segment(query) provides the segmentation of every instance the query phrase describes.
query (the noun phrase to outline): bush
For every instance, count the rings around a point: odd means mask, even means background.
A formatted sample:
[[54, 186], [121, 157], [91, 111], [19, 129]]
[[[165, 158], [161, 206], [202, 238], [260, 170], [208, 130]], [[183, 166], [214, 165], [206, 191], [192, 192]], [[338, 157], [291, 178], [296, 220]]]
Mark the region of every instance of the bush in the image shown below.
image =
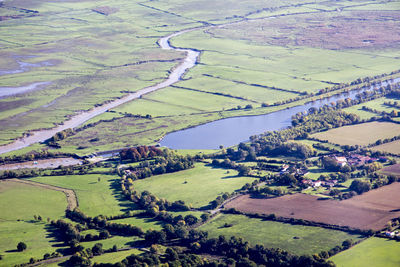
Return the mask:
[[27, 245], [23, 242], [19, 242], [17, 246], [17, 250], [20, 252], [21, 252], [27, 249]]

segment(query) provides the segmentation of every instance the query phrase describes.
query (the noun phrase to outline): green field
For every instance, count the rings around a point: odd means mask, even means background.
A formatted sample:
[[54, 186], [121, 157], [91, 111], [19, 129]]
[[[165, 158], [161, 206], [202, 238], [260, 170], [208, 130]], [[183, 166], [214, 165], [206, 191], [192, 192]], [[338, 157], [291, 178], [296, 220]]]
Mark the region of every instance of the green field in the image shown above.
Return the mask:
[[127, 257], [133, 254], [141, 254], [142, 252], [136, 249], [130, 249], [132, 250], [120, 251], [112, 253], [107, 253], [99, 256], [95, 256], [92, 260], [93, 263], [116, 263], [121, 261]]
[[[1, 205], [0, 216], [0, 255], [3, 255], [3, 260], [0, 261], [0, 266], [11, 266], [22, 263], [28, 262], [31, 257], [36, 258], [42, 258], [45, 253], [51, 253], [57, 250], [61, 244], [57, 242], [51, 235], [46, 224], [47, 218], [56, 219], [63, 217], [65, 209], [67, 205], [65, 195], [61, 192], [43, 189], [28, 185], [6, 181], [0, 181], [0, 201]], [[23, 242], [27, 244], [27, 250], [22, 252], [17, 252], [16, 247], [19, 242]], [[43, 218], [44, 222], [34, 221], [34, 215], [39, 215]], [[52, 246], [57, 245], [58, 247]]]
[[372, 112], [361, 109], [364, 107], [366, 107], [370, 109], [375, 110], [378, 112], [382, 112], [391, 113], [393, 110], [400, 111], [398, 108], [393, 107], [385, 105], [384, 102], [393, 102], [397, 100], [395, 99], [391, 99], [386, 97], [382, 97], [377, 99], [376, 99], [347, 108], [343, 109], [345, 111], [356, 114], [362, 119], [370, 119], [370, 118], [375, 116], [375, 117], [380, 116], [382, 115]]
[[159, 197], [164, 198], [170, 201], [182, 200], [186, 203], [198, 208], [206, 206], [219, 195], [220, 195], [226, 192], [231, 193], [236, 190], [241, 188], [244, 184], [252, 182], [254, 178], [237, 176], [237, 171], [231, 170], [230, 169], [228, 174], [226, 169], [212, 168], [199, 163], [192, 169], [169, 174], [159, 175], [141, 180], [134, 181], [133, 188], [140, 192], [146, 190]]
[[90, 174], [87, 175], [54, 176], [50, 177], [38, 177], [30, 179], [30, 180], [43, 183], [70, 189], [72, 189], [76, 192], [80, 209], [89, 216], [106, 215], [115, 215], [120, 214], [132, 208], [132, 203], [126, 201], [120, 193], [118, 186], [118, 176]]
[[142, 240], [136, 237], [115, 236], [111, 236], [113, 237], [104, 240], [100, 240], [87, 242], [81, 242], [80, 244], [86, 248], [92, 248], [96, 243], [100, 243], [103, 244], [103, 249], [110, 249], [115, 245], [116, 245], [118, 249], [125, 248], [135, 245], [135, 242], [140, 240]]
[[341, 145], [366, 145], [371, 144], [380, 139], [392, 138], [400, 133], [400, 125], [394, 123], [386, 122], [375, 122], [363, 123], [354, 125], [346, 126], [341, 127], [318, 133], [311, 135], [311, 137], [316, 138], [322, 140], [326, 140], [333, 143]]
[[372, 237], [351, 248], [336, 255], [330, 258], [338, 267], [354, 267], [363, 266], [386, 267], [394, 267], [400, 265], [400, 247], [397, 241], [382, 238], [378, 238]]
[[162, 228], [162, 223], [153, 219], [149, 218], [133, 217], [129, 217], [131, 218], [127, 218], [114, 220], [110, 221], [115, 223], [130, 224], [139, 227], [145, 231], [150, 230], [148, 229], [159, 230]]
[[[299, 255], [308, 254], [313, 254], [318, 253], [324, 250], [326, 251], [338, 245], [341, 245], [344, 240], [351, 239], [354, 241], [360, 240], [361, 236], [353, 235], [340, 231], [324, 229], [324, 228], [287, 224], [271, 221], [264, 221], [260, 219], [249, 218], [243, 215], [227, 215], [219, 215], [214, 219], [208, 223], [200, 227], [200, 229], [209, 232], [209, 237], [217, 237], [221, 235], [228, 237], [233, 236], [242, 237], [245, 241], [249, 241], [251, 245], [261, 244], [267, 247], [280, 248]], [[232, 227], [224, 227], [225, 224], [232, 224]]]

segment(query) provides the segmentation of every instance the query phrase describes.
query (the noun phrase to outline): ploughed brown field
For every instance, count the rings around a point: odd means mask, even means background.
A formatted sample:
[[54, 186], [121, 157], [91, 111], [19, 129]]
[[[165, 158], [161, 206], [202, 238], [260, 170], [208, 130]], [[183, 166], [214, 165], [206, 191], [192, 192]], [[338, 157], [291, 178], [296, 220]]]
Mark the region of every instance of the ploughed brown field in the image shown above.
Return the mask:
[[377, 230], [384, 228], [388, 221], [393, 218], [400, 216], [400, 183], [394, 183], [346, 200], [341, 201], [335, 200], [319, 200], [316, 196], [301, 194], [286, 195], [281, 197], [265, 199], [253, 198], [249, 195], [244, 195], [239, 197], [225, 205], [226, 208], [234, 208], [245, 213], [274, 214], [280, 217], [300, 219], [322, 223], [349, 227], [368, 230], [368, 229]]
[[394, 175], [398, 177], [400, 177], [400, 162], [399, 164], [391, 165], [380, 170], [380, 172], [381, 172], [388, 175]]

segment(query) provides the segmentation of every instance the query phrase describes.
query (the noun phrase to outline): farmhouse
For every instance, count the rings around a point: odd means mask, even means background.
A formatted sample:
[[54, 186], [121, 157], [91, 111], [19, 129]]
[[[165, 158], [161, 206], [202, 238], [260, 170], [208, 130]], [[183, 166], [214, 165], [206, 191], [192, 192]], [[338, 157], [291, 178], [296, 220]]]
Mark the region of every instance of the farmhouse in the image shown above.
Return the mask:
[[346, 157], [340, 156], [335, 156], [333, 157], [337, 164], [342, 167], [346, 165], [347, 164], [347, 160]]
[[306, 185], [308, 185], [314, 187], [314, 188], [319, 187], [321, 186], [323, 182], [319, 180], [315, 181], [311, 180], [302, 180], [302, 183]]

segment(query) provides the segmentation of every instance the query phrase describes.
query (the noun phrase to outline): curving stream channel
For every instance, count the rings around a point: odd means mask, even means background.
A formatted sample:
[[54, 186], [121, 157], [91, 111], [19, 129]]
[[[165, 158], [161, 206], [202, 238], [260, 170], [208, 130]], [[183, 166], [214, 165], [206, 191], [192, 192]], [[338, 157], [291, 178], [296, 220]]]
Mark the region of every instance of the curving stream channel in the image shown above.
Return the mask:
[[[236, 117], [215, 121], [184, 130], [179, 131], [168, 134], [161, 140], [160, 144], [174, 149], [215, 149], [222, 145], [226, 147], [234, 145], [240, 142], [248, 140], [251, 135], [259, 134], [268, 131], [278, 130], [290, 126], [292, 115], [307, 110], [312, 107], [320, 107], [333, 101], [346, 98], [353, 98], [361, 91], [352, 91], [352, 92], [334, 96], [303, 105], [298, 106], [263, 115], [240, 117]], [[192, 49], [178, 48], [171, 46], [169, 42], [171, 38], [192, 31], [206, 28], [221, 27], [239, 22], [234, 22], [224, 25], [208, 26], [186, 29], [169, 35], [158, 40], [159, 46], [163, 49], [185, 52], [186, 56], [183, 62], [173, 69], [166, 80], [162, 82], [152, 86], [144, 88], [134, 93], [128, 94], [121, 98], [90, 110], [82, 112], [70, 118], [54, 128], [35, 131], [31, 132], [30, 136], [23, 137], [7, 145], [0, 146], [0, 154], [20, 149], [36, 143], [45, 141], [59, 132], [69, 128], [75, 128], [87, 121], [109, 110], [147, 94], [169, 86], [179, 81], [188, 69], [192, 68], [196, 65], [200, 52]], [[400, 79], [394, 79], [394, 83], [400, 82]], [[374, 88], [367, 88], [366, 90], [370, 90]]]
[[144, 88], [134, 93], [128, 94], [121, 98], [106, 104], [78, 114], [63, 122], [62, 124], [50, 129], [46, 129], [32, 132], [29, 136], [21, 138], [7, 145], [0, 146], [0, 154], [20, 149], [36, 143], [45, 141], [53, 136], [58, 132], [62, 131], [69, 128], [74, 128], [95, 117], [107, 111], [132, 100], [137, 99], [144, 95], [169, 86], [179, 81], [187, 70], [195, 66], [200, 53], [197, 51], [189, 49], [177, 48], [171, 46], [169, 42], [170, 38], [195, 30], [200, 28], [193, 28], [180, 31], [159, 39], [158, 43], [162, 49], [179, 51], [187, 53], [186, 57], [183, 62], [173, 69], [166, 80], [158, 84]]

